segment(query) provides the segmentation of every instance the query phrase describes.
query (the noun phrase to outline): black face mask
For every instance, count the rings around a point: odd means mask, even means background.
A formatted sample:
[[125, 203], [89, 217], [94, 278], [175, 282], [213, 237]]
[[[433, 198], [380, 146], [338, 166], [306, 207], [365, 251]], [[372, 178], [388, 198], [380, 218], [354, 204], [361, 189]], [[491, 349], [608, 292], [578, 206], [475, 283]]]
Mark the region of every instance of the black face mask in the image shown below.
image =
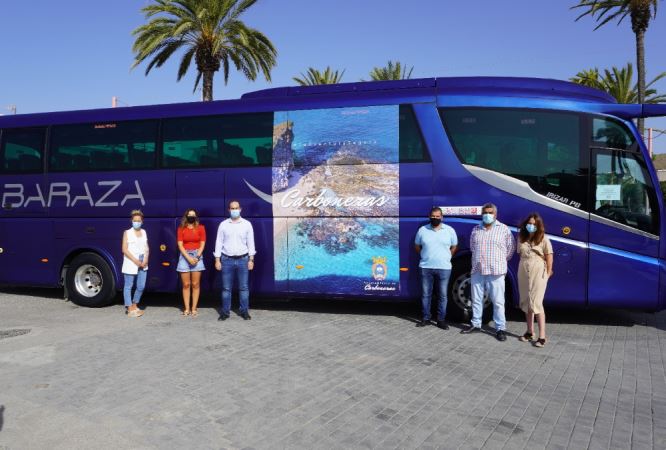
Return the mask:
[[195, 223], [196, 219], [196, 217], [194, 216], [186, 216], [186, 219], [189, 224], [191, 224]]
[[438, 218], [430, 218], [430, 224], [434, 227], [436, 227], [440, 225], [442, 221], [442, 219]]

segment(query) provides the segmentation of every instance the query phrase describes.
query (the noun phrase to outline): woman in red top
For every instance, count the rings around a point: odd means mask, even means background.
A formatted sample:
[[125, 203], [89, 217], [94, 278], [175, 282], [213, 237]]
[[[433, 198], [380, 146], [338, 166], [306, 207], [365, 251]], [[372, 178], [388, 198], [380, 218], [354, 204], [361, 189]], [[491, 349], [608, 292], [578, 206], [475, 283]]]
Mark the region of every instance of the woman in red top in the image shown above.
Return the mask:
[[[199, 314], [197, 309], [200, 293], [200, 288], [201, 272], [205, 270], [202, 255], [205, 247], [206, 235], [204, 226], [200, 224], [197, 212], [193, 209], [187, 209], [184, 214], [177, 232], [177, 236], [178, 246], [180, 253], [177, 269], [181, 276], [184, 307], [182, 315], [187, 316], [191, 315], [196, 317]], [[192, 301], [192, 306], [190, 310], [190, 297]]]

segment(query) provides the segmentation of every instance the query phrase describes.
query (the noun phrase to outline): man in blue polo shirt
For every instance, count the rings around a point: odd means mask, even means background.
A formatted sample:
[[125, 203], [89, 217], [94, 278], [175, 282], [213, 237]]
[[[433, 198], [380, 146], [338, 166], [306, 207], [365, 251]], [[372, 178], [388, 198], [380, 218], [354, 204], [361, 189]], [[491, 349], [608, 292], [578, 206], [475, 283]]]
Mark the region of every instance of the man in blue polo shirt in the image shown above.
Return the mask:
[[430, 324], [431, 312], [431, 301], [434, 277], [438, 279], [439, 285], [439, 294], [437, 316], [437, 326], [445, 330], [449, 328], [445, 321], [447, 302], [448, 283], [452, 270], [451, 258], [455, 253], [458, 245], [457, 236], [453, 228], [442, 223], [443, 217], [442, 210], [438, 207], [433, 207], [430, 212], [430, 223], [421, 227], [418, 231], [415, 240], [415, 250], [420, 256], [420, 268], [422, 283], [422, 320], [416, 324], [419, 328]]

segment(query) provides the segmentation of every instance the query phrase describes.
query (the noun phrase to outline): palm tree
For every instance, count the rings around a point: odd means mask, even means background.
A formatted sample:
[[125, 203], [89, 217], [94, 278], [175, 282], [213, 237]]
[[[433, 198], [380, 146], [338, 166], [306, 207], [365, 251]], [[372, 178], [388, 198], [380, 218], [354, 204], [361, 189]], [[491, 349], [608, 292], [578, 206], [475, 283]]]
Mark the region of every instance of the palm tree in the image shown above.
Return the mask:
[[329, 84], [335, 84], [341, 82], [345, 69], [340, 72], [337, 70], [333, 71], [328, 65], [324, 71], [320, 71], [311, 67], [307, 71], [305, 74], [301, 73], [301, 78], [293, 77], [293, 80], [297, 83], [302, 86]]
[[[620, 68], [614, 67], [610, 70], [606, 68], [602, 76], [597, 68], [582, 71], [577, 74], [570, 81], [583, 85], [605, 91], [615, 98], [620, 103], [640, 103], [637, 85], [633, 83], [633, 68], [631, 63], [627, 63], [626, 67]], [[666, 102], [666, 95], [658, 93], [652, 86], [658, 81], [666, 76], [666, 71], [656, 77], [646, 85], [645, 98], [642, 103], [657, 103]]]
[[407, 65], [403, 66], [399, 61], [394, 62], [389, 60], [386, 66], [382, 67], [374, 67], [369, 75], [373, 81], [395, 80], [410, 79], [413, 69], [413, 65], [407, 73]]
[[[576, 21], [587, 15], [593, 16], [598, 23], [594, 30], [617, 18], [619, 24], [628, 16], [630, 16], [632, 29], [636, 38], [636, 55], [638, 78], [637, 103], [644, 103], [646, 96], [645, 55], [644, 46], [644, 37], [651, 19], [655, 17], [657, 12], [658, 0], [579, 0], [579, 4], [571, 8], [585, 8], [586, 10], [576, 18]], [[644, 119], [638, 118], [638, 126], [642, 136], [644, 133]]]
[[145, 72], [146, 76], [154, 67], [160, 67], [178, 50], [185, 50], [179, 65], [177, 78], [179, 82], [188, 71], [194, 57], [198, 73], [194, 87], [195, 91], [203, 77], [203, 101], [213, 100], [213, 75], [222, 68], [226, 86], [229, 76], [229, 69], [231, 64], [247, 78], [253, 82], [261, 71], [267, 81], [271, 81], [270, 72], [276, 63], [277, 52], [270, 40], [262, 33], [245, 25], [240, 16], [255, 4], [257, 0], [154, 0], [155, 3], [141, 9], [147, 19], [152, 19], [147, 23], [135, 29], [132, 33], [136, 38], [133, 47], [135, 59], [132, 69], [144, 61], [150, 59]]

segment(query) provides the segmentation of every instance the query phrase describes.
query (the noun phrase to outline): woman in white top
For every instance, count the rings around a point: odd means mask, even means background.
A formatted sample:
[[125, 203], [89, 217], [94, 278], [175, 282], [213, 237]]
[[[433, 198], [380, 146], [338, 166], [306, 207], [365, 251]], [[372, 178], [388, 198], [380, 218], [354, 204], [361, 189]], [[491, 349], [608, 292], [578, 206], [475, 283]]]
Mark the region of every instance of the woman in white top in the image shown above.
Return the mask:
[[[139, 210], [133, 210], [131, 214], [132, 228], [123, 232], [122, 247], [122, 252], [124, 256], [122, 268], [122, 272], [124, 276], [124, 303], [127, 310], [128, 317], [140, 317], [145, 313], [137, 307], [145, 286], [147, 275], [149, 251], [146, 231], [142, 229], [143, 219], [143, 213]], [[136, 289], [132, 298], [132, 291], [136, 281]]]

